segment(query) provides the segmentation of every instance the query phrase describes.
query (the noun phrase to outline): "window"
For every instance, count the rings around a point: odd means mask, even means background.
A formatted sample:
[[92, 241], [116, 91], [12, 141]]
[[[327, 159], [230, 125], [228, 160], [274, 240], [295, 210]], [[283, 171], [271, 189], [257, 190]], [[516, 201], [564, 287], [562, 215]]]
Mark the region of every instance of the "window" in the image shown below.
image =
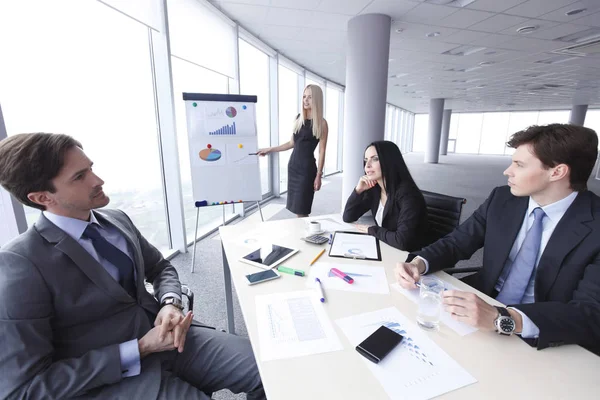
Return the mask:
[[569, 120], [569, 111], [564, 110], [562, 111], [540, 111], [538, 118], [537, 125], [545, 125], [553, 123], [561, 123], [566, 124]]
[[[240, 84], [240, 90], [241, 94], [250, 95], [257, 95], [258, 99], [256, 107], [256, 122], [259, 148], [270, 147], [270, 110], [269, 67], [269, 56], [245, 41], [240, 39], [239, 44]], [[259, 157], [262, 192], [263, 196], [271, 192], [269, 173], [269, 161], [267, 157]]]
[[599, 136], [600, 134], [600, 109], [591, 109], [587, 111], [584, 126], [594, 130]]
[[479, 150], [480, 138], [483, 118], [483, 114], [479, 113], [463, 113], [465, 114], [460, 114], [458, 122], [458, 134], [456, 142], [456, 153], [460, 153], [477, 154]]
[[339, 171], [338, 164], [338, 151], [339, 129], [339, 109], [341, 92], [327, 85], [326, 92], [326, 115], [325, 117], [327, 121], [329, 129], [326, 153], [325, 172], [329, 174]]
[[479, 151], [480, 154], [490, 154], [503, 155], [505, 150], [506, 137], [509, 123], [509, 113], [493, 112], [491, 113], [483, 113], [483, 125], [481, 131], [481, 141]]
[[[298, 92], [298, 74], [280, 64], [278, 68], [278, 72], [279, 86], [278, 90], [279, 106], [279, 145], [290, 142], [293, 132], [293, 124], [299, 112], [299, 103], [300, 95]], [[289, 160], [291, 154], [291, 150], [279, 153], [280, 183], [281, 193], [287, 192], [287, 168]]]
[[429, 114], [419, 114], [415, 116], [414, 129], [412, 152], [424, 152], [425, 150], [426, 143], [428, 132]]
[[[189, 62], [173, 56], [171, 57], [172, 65], [173, 86], [180, 170], [187, 241], [190, 242], [194, 240], [196, 216], [197, 212], [193, 196], [186, 114], [182, 93], [186, 92], [193, 93], [220, 93], [224, 94], [228, 92], [228, 77], [213, 72]], [[199, 215], [199, 230], [207, 231], [222, 223], [223, 212], [221, 207], [216, 206], [212, 207], [201, 207]], [[232, 214], [232, 210], [228, 206], [226, 216]]]
[[[95, 172], [106, 182], [104, 188], [111, 200], [110, 207], [122, 209], [130, 216], [143, 235], [153, 244], [163, 251], [169, 249], [169, 241], [157, 131], [147, 27], [98, 2], [69, 0], [50, 2], [24, 0], [0, 4], [0, 37], [15, 39], [0, 41], [0, 52], [5, 56], [0, 67], [0, 83], [4, 116], [9, 135], [24, 132], [59, 132], [69, 134], [81, 142], [87, 155], [94, 161]], [[28, 223], [35, 221], [39, 212], [27, 208]]]
[[[511, 112], [510, 114], [507, 134], [505, 142], [507, 142], [513, 134], [526, 128], [537, 123], [538, 117], [539, 112], [535, 111], [536, 112]], [[505, 154], [510, 155], [514, 153], [515, 149], [505, 147]]]

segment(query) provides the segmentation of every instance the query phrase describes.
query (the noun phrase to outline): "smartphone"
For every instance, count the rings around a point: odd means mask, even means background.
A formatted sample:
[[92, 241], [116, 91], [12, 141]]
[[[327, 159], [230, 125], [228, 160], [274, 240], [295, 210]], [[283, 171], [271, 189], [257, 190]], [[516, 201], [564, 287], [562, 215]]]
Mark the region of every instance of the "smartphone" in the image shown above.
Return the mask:
[[402, 341], [403, 336], [396, 332], [384, 326], [382, 326], [357, 346], [356, 349], [359, 353], [369, 360], [375, 363], [379, 363], [392, 349]]
[[279, 278], [281, 276], [274, 270], [265, 270], [267, 271], [262, 271], [255, 273], [247, 275], [246, 276], [249, 285], [252, 285], [263, 282]]

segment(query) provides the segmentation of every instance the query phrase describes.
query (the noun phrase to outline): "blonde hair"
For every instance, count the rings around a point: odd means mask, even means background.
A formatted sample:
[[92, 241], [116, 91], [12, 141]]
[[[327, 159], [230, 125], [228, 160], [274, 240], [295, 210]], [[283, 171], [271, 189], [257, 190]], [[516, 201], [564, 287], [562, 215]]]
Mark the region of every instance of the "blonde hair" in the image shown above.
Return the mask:
[[[308, 84], [304, 90], [303, 94], [309, 89], [311, 90], [312, 102], [311, 110], [312, 112], [312, 132], [314, 137], [320, 139], [324, 129], [323, 108], [323, 93], [321, 88], [317, 85]], [[307, 119], [307, 110], [302, 106], [302, 111], [296, 120], [294, 126], [294, 133], [299, 132]]]

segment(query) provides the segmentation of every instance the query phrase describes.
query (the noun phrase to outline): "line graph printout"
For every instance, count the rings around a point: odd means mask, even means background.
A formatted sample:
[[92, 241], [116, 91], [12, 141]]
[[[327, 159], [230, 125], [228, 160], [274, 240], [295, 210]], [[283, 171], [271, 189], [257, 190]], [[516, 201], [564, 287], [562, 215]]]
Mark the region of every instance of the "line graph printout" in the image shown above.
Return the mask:
[[257, 323], [259, 334], [261, 361], [289, 358], [334, 351], [342, 350], [343, 348], [321, 304], [317, 299], [316, 291], [299, 291], [258, 296], [256, 296]]
[[410, 321], [394, 307], [344, 318], [335, 321], [354, 347], [383, 325], [403, 336], [403, 340], [378, 364], [373, 363], [357, 353], [357, 357], [361, 357], [391, 399], [397, 399], [426, 400], [477, 382], [474, 378], [436, 344], [415, 324]]

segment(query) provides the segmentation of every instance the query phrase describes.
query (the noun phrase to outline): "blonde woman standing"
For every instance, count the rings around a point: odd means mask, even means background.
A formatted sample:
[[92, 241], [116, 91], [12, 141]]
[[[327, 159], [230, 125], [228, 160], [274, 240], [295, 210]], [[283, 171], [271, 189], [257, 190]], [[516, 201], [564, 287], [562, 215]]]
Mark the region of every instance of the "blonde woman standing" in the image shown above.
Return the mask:
[[[327, 122], [323, 117], [323, 93], [320, 87], [316, 85], [308, 85], [304, 90], [302, 102], [302, 113], [297, 116], [294, 126], [294, 132], [290, 141], [279, 146], [259, 150], [258, 155], [263, 156], [275, 152], [285, 151], [294, 148], [288, 164], [288, 180], [287, 209], [299, 217], [306, 217], [310, 214], [315, 191], [320, 190], [325, 160], [328, 130]], [[318, 166], [314, 157], [314, 150], [319, 143], [319, 155]]]

